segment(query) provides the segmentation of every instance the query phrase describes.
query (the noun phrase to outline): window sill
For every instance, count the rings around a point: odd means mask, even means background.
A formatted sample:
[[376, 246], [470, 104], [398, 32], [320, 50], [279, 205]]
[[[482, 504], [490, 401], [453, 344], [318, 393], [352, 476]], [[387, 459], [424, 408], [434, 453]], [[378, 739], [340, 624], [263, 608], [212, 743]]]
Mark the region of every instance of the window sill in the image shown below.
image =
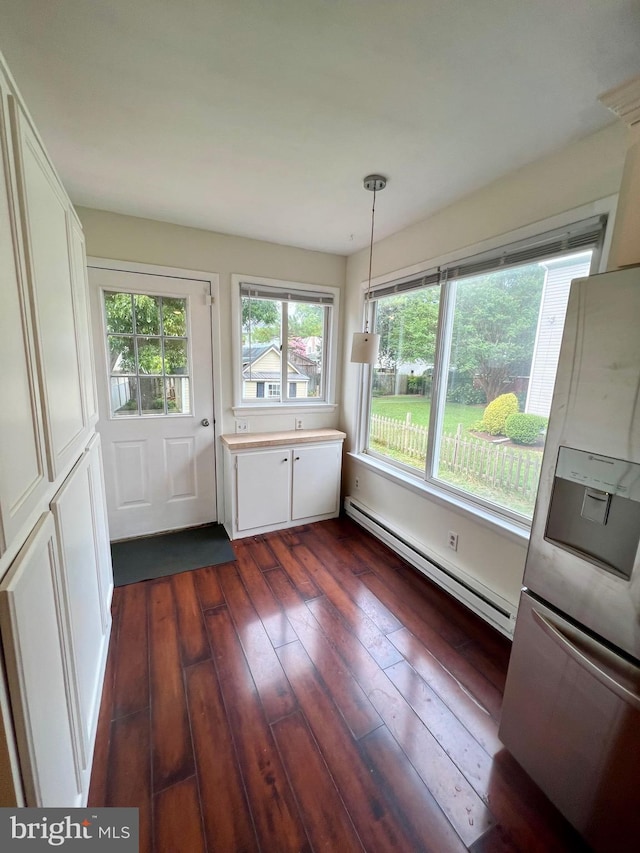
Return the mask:
[[383, 461], [363, 453], [349, 452], [348, 455], [356, 462], [363, 465], [386, 479], [399, 485], [421, 496], [434, 501], [460, 514], [468, 516], [474, 521], [494, 531], [506, 536], [520, 544], [528, 543], [530, 532], [530, 525], [525, 522], [520, 522], [501, 516], [434, 485], [384, 463]]
[[276, 404], [265, 403], [247, 404], [232, 407], [233, 414], [237, 417], [242, 417], [260, 414], [261, 415], [275, 415], [297, 413], [333, 413], [338, 410], [337, 404], [329, 403], [310, 403], [305, 401], [300, 403], [289, 402], [285, 404], [280, 403]]

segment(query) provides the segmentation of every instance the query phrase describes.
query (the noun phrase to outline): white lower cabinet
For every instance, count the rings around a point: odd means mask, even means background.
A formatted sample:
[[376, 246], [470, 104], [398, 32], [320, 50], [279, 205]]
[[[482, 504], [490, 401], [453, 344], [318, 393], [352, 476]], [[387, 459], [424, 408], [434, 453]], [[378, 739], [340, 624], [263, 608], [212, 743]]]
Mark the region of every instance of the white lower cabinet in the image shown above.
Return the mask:
[[28, 806], [80, 806], [82, 802], [81, 780], [82, 772], [74, 728], [73, 692], [69, 669], [69, 659], [64, 639], [66, 615], [61, 590], [61, 576], [56, 533], [52, 513], [45, 513], [36, 525], [0, 586], [0, 609], [3, 644], [11, 695], [11, 700], [26, 801]]
[[310, 444], [309, 434], [268, 434], [246, 437], [222, 436], [225, 449], [225, 528], [232, 539], [338, 516], [339, 510], [343, 433], [333, 430], [319, 430], [310, 435], [318, 440]]

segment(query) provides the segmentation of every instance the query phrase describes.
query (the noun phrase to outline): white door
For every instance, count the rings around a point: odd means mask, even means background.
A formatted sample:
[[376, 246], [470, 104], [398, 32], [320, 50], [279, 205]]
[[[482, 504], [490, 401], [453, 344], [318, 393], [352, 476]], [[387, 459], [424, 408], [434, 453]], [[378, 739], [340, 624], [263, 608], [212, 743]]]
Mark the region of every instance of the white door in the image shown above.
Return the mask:
[[145, 273], [90, 267], [92, 314], [98, 378], [99, 429], [102, 439], [110, 538], [114, 540], [209, 523], [217, 519], [215, 473], [211, 303], [210, 282]]

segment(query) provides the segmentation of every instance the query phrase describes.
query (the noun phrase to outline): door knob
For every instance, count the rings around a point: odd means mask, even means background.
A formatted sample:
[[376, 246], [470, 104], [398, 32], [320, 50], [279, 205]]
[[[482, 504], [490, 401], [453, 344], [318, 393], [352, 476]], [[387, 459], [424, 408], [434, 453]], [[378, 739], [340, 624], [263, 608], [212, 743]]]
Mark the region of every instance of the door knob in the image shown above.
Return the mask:
[[204, 427], [208, 427], [210, 424], [209, 420], [206, 418], [204, 418], [203, 420], [202, 418], [201, 425]]

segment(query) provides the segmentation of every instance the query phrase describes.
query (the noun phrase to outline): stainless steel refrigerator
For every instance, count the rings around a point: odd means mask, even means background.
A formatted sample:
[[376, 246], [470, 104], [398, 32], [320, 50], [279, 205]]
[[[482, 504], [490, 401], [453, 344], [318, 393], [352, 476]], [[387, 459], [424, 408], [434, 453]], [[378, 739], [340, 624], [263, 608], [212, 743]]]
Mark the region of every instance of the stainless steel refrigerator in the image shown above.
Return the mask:
[[504, 699], [499, 736], [516, 759], [596, 851], [638, 850], [640, 829], [640, 267], [578, 279], [572, 283], [537, 498]]

